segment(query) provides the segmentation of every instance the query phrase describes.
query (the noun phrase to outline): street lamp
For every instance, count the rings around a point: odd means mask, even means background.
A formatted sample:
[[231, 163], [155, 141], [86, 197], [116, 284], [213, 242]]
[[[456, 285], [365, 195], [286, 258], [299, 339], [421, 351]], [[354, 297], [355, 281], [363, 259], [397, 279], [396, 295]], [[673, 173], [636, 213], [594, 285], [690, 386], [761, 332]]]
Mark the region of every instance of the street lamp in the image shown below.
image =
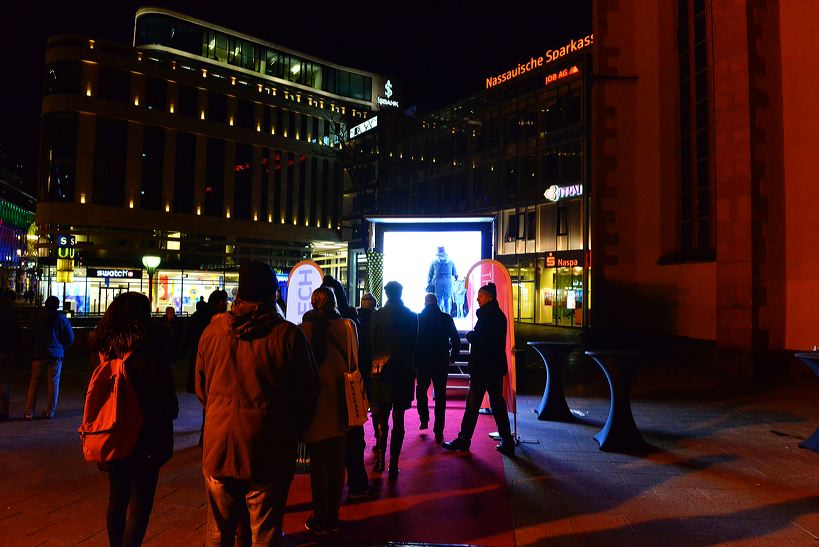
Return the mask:
[[153, 276], [157, 269], [161, 261], [161, 257], [150, 255], [142, 256], [142, 263], [149, 275], [149, 295], [148, 295], [151, 306], [151, 310], [153, 311]]

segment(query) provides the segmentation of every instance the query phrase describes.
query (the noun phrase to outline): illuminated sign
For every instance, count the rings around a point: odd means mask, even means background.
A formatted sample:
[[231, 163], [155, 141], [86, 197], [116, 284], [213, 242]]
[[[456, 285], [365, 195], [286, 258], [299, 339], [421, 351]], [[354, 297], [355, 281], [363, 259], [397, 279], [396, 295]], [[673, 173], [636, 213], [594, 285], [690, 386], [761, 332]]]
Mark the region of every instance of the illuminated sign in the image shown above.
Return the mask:
[[548, 85], [559, 79], [576, 74], [580, 72], [576, 65], [568, 69], [564, 69], [558, 72], [549, 75], [545, 77], [544, 81], [544, 85]]
[[387, 81], [384, 87], [384, 93], [385, 97], [378, 95], [376, 99], [377, 104], [384, 106], [398, 107], [399, 105], [398, 101], [391, 99], [393, 92], [393, 88], [390, 80]]
[[376, 127], [377, 127], [377, 116], [375, 116], [350, 129], [349, 135], [351, 139]]
[[579, 51], [593, 43], [593, 34], [572, 41], [560, 48], [547, 50], [544, 55], [536, 58], [532, 57], [528, 62], [520, 63], [515, 68], [506, 71], [497, 75], [486, 78], [486, 89], [496, 86], [528, 72], [555, 61], [566, 55]]
[[87, 277], [104, 278], [126, 278], [130, 279], [134, 278], [138, 279], [142, 277], [142, 270], [120, 269], [87, 268]]
[[74, 247], [76, 243], [76, 237], [72, 235], [57, 235], [57, 247]]
[[568, 251], [556, 251], [548, 253], [545, 260], [545, 266], [548, 268], [563, 267], [582, 267], [585, 265], [584, 252], [583, 250], [570, 250]]
[[583, 184], [574, 184], [576, 185], [562, 186], [553, 185], [546, 190], [543, 195], [547, 199], [554, 202], [569, 198], [579, 197], [583, 195]]
[[74, 261], [75, 251], [74, 247], [76, 243], [76, 237], [72, 235], [57, 235], [57, 282], [65, 283], [69, 283], [73, 282]]

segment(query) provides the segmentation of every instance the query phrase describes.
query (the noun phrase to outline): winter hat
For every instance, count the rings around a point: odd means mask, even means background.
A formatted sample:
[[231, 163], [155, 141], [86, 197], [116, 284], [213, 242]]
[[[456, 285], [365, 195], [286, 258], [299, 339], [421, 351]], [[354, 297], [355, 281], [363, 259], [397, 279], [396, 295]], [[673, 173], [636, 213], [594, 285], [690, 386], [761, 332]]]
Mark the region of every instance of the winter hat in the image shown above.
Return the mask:
[[402, 295], [403, 287], [401, 284], [396, 281], [390, 281], [384, 286], [384, 290], [389, 300], [400, 299]]
[[478, 292], [484, 292], [490, 295], [493, 299], [497, 299], [497, 293], [495, 283], [490, 282], [480, 288]]
[[272, 300], [275, 290], [276, 285], [274, 276], [270, 267], [265, 263], [258, 261], [251, 261], [241, 265], [239, 272], [239, 280], [238, 297], [242, 300], [252, 302], [266, 302]]
[[438, 246], [437, 255], [440, 256], [445, 256], [446, 254], [445, 247], [443, 246]]

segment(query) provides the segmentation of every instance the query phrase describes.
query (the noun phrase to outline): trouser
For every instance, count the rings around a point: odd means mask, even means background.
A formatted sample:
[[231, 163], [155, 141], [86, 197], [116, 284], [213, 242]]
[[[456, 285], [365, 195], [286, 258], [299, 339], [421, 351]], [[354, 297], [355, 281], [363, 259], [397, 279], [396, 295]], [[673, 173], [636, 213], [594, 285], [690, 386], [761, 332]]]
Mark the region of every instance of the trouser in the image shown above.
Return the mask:
[[435, 406], [435, 420], [433, 428], [434, 433], [442, 435], [444, 431], [446, 408], [446, 397], [447, 369], [430, 371], [419, 368], [417, 372], [416, 401], [420, 422], [428, 422], [430, 417], [429, 413], [427, 393], [431, 382], [433, 386]]
[[59, 392], [60, 375], [62, 363], [62, 359], [39, 359], [32, 361], [32, 373], [29, 387], [25, 412], [26, 415], [33, 415], [36, 405], [38, 386], [47, 371], [48, 379], [48, 400], [49, 406], [46, 415], [53, 416], [56, 410]]
[[364, 455], [365, 447], [364, 430], [363, 425], [349, 429], [346, 438], [345, 458], [347, 474], [347, 485], [350, 492], [360, 492], [365, 490], [369, 487], [368, 475], [364, 463]]
[[392, 412], [392, 434], [390, 438], [390, 466], [397, 466], [398, 461], [402, 447], [405, 434], [404, 416], [405, 408], [400, 408], [392, 403], [386, 403], [378, 402], [373, 409], [373, 419], [376, 436], [376, 449], [383, 454], [386, 450], [387, 438], [389, 431], [389, 420], [390, 412]]
[[344, 474], [345, 468], [344, 455], [346, 435], [341, 435], [317, 442], [308, 444], [310, 455], [310, 476], [315, 518], [322, 526], [329, 528], [338, 518], [339, 509], [344, 483]]
[[4, 420], [8, 418], [10, 410], [9, 390], [6, 376], [8, 374], [11, 363], [11, 354], [0, 353], [0, 419]]
[[206, 546], [233, 547], [239, 521], [249, 516], [249, 525], [253, 545], [282, 545], [283, 519], [288, 493], [294, 475], [295, 447], [292, 451], [292, 464], [279, 469], [279, 475], [269, 482], [261, 482], [204, 476], [208, 499]]
[[466, 409], [462, 421], [459, 437], [471, 441], [476, 426], [480, 407], [485, 393], [489, 396], [491, 410], [501, 439], [505, 441], [512, 441], [512, 436], [506, 403], [503, 396], [504, 377], [487, 379], [471, 377], [466, 402]]
[[109, 497], [106, 520], [109, 543], [112, 547], [140, 546], [146, 531], [153, 504], [159, 472], [159, 467], [147, 460], [135, 460], [120, 464], [113, 470], [109, 472]]

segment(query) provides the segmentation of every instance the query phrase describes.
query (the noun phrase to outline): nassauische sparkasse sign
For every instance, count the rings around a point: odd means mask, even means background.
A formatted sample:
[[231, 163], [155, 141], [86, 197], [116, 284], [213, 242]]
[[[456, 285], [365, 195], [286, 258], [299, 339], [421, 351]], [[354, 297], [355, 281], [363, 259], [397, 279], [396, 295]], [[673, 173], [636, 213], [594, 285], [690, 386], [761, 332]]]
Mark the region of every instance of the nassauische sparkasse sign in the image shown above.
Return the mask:
[[581, 50], [593, 44], [593, 33], [584, 37], [574, 40], [559, 48], [547, 50], [542, 56], [535, 57], [531, 57], [529, 61], [519, 64], [514, 68], [493, 76], [487, 77], [485, 84], [486, 89], [502, 84], [523, 74], [534, 70], [558, 60], [567, 55]]

